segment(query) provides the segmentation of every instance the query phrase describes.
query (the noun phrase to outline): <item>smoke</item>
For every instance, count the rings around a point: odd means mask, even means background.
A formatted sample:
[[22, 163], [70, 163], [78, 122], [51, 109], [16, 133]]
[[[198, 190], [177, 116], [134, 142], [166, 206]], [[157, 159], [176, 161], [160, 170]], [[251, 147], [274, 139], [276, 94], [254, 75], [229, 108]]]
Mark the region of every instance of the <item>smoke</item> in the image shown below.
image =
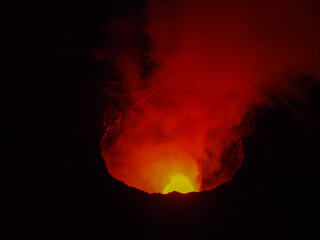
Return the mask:
[[121, 81], [114, 81], [109, 91], [109, 97], [116, 95], [112, 108], [106, 114], [107, 129], [102, 141], [102, 152], [109, 172], [116, 178], [130, 185], [148, 192], [162, 192], [174, 174], [183, 174], [191, 181], [196, 191], [210, 189], [230, 180], [240, 167], [243, 158], [241, 138], [242, 134], [238, 128], [247, 111], [255, 104], [266, 101], [265, 96], [267, 89], [276, 88], [284, 77], [293, 77], [304, 74], [318, 78], [320, 58], [320, 25], [319, 4], [315, 1], [240, 1], [178, 0], [174, 1], [150, 1], [145, 8], [145, 19], [130, 15], [116, 19], [111, 28], [118, 45], [111, 52], [115, 67], [121, 76]]

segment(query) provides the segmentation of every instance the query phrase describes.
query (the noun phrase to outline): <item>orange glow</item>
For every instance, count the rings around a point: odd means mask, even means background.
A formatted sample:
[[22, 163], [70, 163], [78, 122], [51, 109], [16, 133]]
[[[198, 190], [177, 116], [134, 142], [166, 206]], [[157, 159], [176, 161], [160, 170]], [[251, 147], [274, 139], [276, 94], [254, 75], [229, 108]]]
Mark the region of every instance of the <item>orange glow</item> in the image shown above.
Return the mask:
[[175, 191], [182, 193], [186, 193], [194, 191], [194, 189], [191, 183], [188, 178], [181, 174], [177, 174], [172, 176], [169, 184], [167, 184], [163, 192], [165, 194]]

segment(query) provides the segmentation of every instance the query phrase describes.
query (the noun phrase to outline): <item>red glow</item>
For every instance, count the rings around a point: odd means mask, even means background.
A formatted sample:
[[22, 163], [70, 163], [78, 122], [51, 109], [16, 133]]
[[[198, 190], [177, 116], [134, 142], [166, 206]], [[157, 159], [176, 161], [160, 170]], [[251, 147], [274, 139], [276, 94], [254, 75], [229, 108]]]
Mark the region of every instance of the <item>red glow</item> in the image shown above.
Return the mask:
[[[148, 20], [147, 31], [155, 48], [150, 54], [159, 66], [155, 74], [149, 81], [147, 86], [143, 86], [139, 71], [139, 53], [131, 45], [115, 53], [116, 62], [123, 75], [122, 88], [128, 92], [132, 104], [122, 113], [117, 115], [117, 122], [109, 124], [102, 142], [102, 151], [109, 172], [116, 178], [123, 181], [127, 184], [148, 192], [166, 192], [166, 188], [172, 181], [172, 176], [181, 175], [188, 179], [180, 181], [193, 186], [186, 189], [197, 191], [214, 188], [223, 183], [231, 180], [240, 167], [243, 159], [241, 136], [235, 130], [245, 114], [253, 104], [264, 101], [260, 90], [278, 83], [281, 75], [294, 68], [294, 74], [307, 73], [314, 74], [319, 62], [319, 28], [315, 21], [319, 19], [314, 10], [312, 4], [303, 4], [299, 0], [289, 4], [269, 1], [257, 3], [237, 2], [229, 3], [200, 0], [195, 1], [180, 1], [164, 3], [153, 0], [147, 8]], [[136, 34], [127, 23], [123, 21], [118, 35], [135, 38]], [[222, 162], [223, 153], [231, 144], [235, 145], [232, 161]], [[106, 143], [113, 129], [117, 128], [120, 134], [113, 144]]]

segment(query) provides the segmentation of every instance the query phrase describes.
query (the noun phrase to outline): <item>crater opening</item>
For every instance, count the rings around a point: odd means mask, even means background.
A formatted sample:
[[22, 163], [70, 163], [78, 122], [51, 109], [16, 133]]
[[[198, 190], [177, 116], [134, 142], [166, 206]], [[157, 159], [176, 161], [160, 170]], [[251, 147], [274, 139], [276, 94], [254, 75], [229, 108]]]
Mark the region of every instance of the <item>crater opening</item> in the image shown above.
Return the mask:
[[[277, 8], [286, 10], [288, 14], [280, 14], [267, 2], [263, 8], [258, 4], [232, 3], [201, 1], [148, 1], [142, 10], [131, 8], [123, 15], [112, 20], [107, 28], [111, 43], [102, 50], [100, 55], [104, 58], [110, 68], [110, 75], [106, 82], [105, 90], [108, 104], [104, 117], [106, 130], [101, 142], [102, 154], [109, 172], [112, 176], [130, 186], [135, 187], [149, 193], [161, 193], [171, 191], [200, 191], [213, 189], [222, 184], [231, 180], [239, 169], [244, 158], [242, 147], [243, 134], [239, 129], [244, 117], [253, 106], [267, 102], [266, 92], [279, 88], [284, 78], [293, 79], [303, 73], [312, 76], [316, 73], [314, 68], [319, 61], [318, 32], [318, 15], [313, 6], [308, 7], [314, 13], [306, 15], [304, 11], [299, 15], [295, 15], [296, 8], [283, 2]], [[308, 6], [303, 3], [301, 10]], [[263, 16], [273, 16], [271, 20]]]

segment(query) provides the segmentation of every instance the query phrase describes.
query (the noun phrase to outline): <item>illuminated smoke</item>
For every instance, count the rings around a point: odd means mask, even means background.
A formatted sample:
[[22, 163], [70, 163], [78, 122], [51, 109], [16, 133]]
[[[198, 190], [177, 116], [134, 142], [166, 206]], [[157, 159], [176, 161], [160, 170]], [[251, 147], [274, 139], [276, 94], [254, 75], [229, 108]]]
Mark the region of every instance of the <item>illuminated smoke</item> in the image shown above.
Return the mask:
[[[238, 128], [245, 114], [254, 104], [265, 101], [264, 90], [276, 87], [284, 76], [292, 77], [305, 74], [319, 78], [318, 70], [320, 61], [319, 8], [316, 3], [303, 1], [211, 1], [207, 0], [187, 1], [149, 1], [146, 10], [145, 31], [150, 39], [151, 49], [141, 46], [141, 19], [130, 15], [115, 21], [110, 30], [116, 35], [116, 47], [111, 52], [115, 67], [121, 76], [121, 81], [109, 82], [108, 95], [113, 100], [106, 112], [106, 132], [102, 140], [102, 154], [111, 175], [127, 184], [148, 192], [164, 192], [175, 176], [190, 182], [193, 190], [197, 191], [214, 188], [223, 183], [231, 180], [240, 167], [243, 159], [241, 133]], [[155, 68], [149, 61], [143, 61], [148, 56], [155, 64]], [[148, 73], [144, 73], [146, 64], [150, 64]]]

